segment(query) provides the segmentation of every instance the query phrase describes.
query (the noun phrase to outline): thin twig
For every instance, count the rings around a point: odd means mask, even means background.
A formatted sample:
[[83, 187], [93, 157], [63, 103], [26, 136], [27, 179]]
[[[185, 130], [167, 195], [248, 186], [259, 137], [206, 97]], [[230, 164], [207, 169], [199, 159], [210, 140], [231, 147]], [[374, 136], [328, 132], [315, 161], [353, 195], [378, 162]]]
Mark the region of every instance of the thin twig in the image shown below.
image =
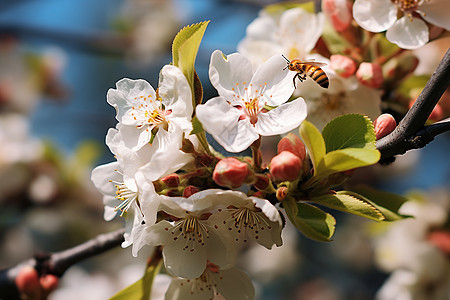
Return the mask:
[[[415, 102], [405, 116], [399, 123], [393, 132], [377, 141], [376, 145], [381, 154], [381, 161], [385, 160], [399, 154], [403, 154], [407, 151], [413, 149], [422, 148], [437, 135], [448, 130], [446, 125], [439, 125], [432, 127], [423, 127], [432, 111], [443, 94], [450, 84], [450, 48], [444, 56], [436, 70]], [[439, 130], [434, 129], [439, 128]]]
[[15, 284], [15, 280], [21, 269], [26, 266], [34, 267], [40, 275], [48, 274], [52, 274], [60, 277], [71, 266], [80, 261], [85, 259], [107, 251], [120, 245], [124, 240], [123, 236], [124, 232], [123, 228], [107, 234], [102, 234], [86, 242], [69, 249], [53, 253], [44, 253], [36, 254], [34, 258], [29, 259], [13, 267], [6, 269], [0, 271], [0, 299], [20, 299], [20, 297]]

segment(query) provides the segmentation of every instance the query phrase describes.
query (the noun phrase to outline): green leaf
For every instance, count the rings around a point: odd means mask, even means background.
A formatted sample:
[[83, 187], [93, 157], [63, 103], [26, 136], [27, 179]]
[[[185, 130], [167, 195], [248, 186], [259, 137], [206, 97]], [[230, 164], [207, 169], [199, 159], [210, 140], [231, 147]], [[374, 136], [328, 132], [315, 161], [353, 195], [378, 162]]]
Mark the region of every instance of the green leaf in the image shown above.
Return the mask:
[[315, 176], [320, 177], [327, 176], [334, 173], [341, 172], [353, 169], [367, 166], [372, 165], [378, 162], [380, 158], [380, 152], [377, 150], [361, 148], [348, 148], [346, 149], [336, 150], [328, 153], [325, 155], [321, 163], [318, 167]]
[[336, 221], [334, 217], [314, 206], [304, 203], [296, 203], [293, 199], [287, 202], [283, 200], [283, 207], [284, 207], [288, 217], [294, 226], [306, 236], [317, 241], [330, 241], [334, 233]]
[[[208, 21], [198, 23], [187, 26], [180, 30], [174, 39], [172, 47], [173, 64], [181, 69], [181, 70], [186, 77], [191, 88], [193, 95], [193, 102], [195, 102], [194, 75], [195, 71], [194, 67], [197, 54], [200, 44], [209, 21]], [[195, 103], [193, 103], [195, 108]]]
[[322, 134], [325, 141], [327, 153], [336, 150], [348, 148], [355, 148], [376, 149], [375, 143], [376, 141], [374, 127], [371, 120], [365, 116], [357, 114], [348, 114], [336, 118], [329, 122], [323, 129]]
[[352, 192], [347, 191], [346, 193], [352, 193], [352, 195], [361, 197], [370, 203], [378, 209], [385, 217], [385, 221], [393, 221], [403, 219], [411, 216], [402, 215], [398, 211], [399, 209], [408, 199], [402, 196], [384, 191], [380, 191], [369, 187], [360, 185], [356, 187], [352, 187]]
[[282, 14], [286, 10], [299, 7], [310, 13], [315, 13], [315, 5], [314, 1], [310, 1], [310, 2], [303, 3], [289, 2], [280, 3], [269, 5], [264, 8], [265, 12], [271, 15], [278, 15]]
[[372, 205], [368, 202], [354, 196], [344, 191], [340, 191], [335, 194], [328, 194], [316, 197], [311, 198], [310, 200], [321, 205], [334, 209], [353, 214], [370, 219], [378, 221], [381, 221], [385, 219], [383, 215], [376, 207]]
[[150, 299], [151, 292], [153, 281], [156, 276], [159, 272], [160, 268], [162, 264], [162, 260], [160, 260], [158, 264], [148, 266], [143, 277], [139, 280], [131, 285], [120, 291], [116, 294], [109, 299], [111, 300], [144, 300]]
[[326, 151], [325, 143], [323, 138], [321, 134], [317, 128], [313, 124], [306, 120], [301, 123], [299, 131], [300, 136], [308, 149], [309, 153], [311, 159], [316, 173], [317, 173], [319, 164], [321, 163], [325, 155]]

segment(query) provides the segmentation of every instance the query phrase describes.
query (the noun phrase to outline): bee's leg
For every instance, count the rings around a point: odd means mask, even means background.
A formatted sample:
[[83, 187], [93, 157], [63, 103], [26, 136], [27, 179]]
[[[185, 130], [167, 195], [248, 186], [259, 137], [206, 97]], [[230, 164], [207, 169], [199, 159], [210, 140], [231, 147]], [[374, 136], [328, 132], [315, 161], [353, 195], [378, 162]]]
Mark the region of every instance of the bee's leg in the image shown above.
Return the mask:
[[295, 90], [296, 88], [296, 82], [295, 82], [297, 77], [299, 76], [298, 72], [293, 78], [293, 83]]
[[303, 80], [301, 81], [306, 80], [307, 75], [305, 74], [302, 75], [304, 76], [298, 77], [302, 79]]

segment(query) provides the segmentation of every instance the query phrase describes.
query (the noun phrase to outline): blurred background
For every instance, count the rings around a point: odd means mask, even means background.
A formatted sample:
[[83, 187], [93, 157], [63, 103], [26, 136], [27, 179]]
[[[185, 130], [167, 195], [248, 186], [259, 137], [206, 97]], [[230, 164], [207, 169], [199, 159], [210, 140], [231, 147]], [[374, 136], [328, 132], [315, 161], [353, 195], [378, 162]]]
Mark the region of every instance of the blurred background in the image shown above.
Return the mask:
[[[114, 109], [106, 103], [106, 93], [121, 78], [143, 78], [156, 87], [160, 68], [171, 61], [171, 43], [177, 31], [186, 25], [211, 19], [197, 57], [196, 67], [204, 88], [204, 100], [215, 96], [216, 92], [211, 86], [207, 75], [210, 54], [217, 48], [227, 53], [235, 52], [237, 44], [245, 35], [246, 26], [257, 16], [260, 9], [273, 1], [203, 0], [14, 0], [0, 0], [0, 205], [0, 268], [10, 267], [40, 251], [58, 251], [78, 244], [99, 234], [117, 229], [122, 225], [120, 220], [104, 222], [102, 197], [90, 181], [90, 171], [97, 165], [112, 161], [113, 157], [104, 142], [107, 129], [116, 125]], [[335, 213], [338, 223], [334, 241], [328, 244], [311, 241], [287, 227], [284, 233], [284, 246], [272, 251], [250, 247], [243, 250], [240, 266], [254, 277], [258, 299], [306, 299], [310, 300], [359, 299], [373, 299], [382, 286], [386, 289], [387, 280], [395, 282], [393, 274], [409, 263], [421, 261], [420, 270], [431, 268], [430, 261], [442, 265], [435, 257], [442, 254], [445, 266], [437, 284], [426, 271], [419, 281], [440, 286], [450, 282], [449, 262], [450, 242], [448, 214], [449, 210], [450, 164], [448, 157], [450, 134], [446, 133], [439, 136], [424, 149], [409, 152], [387, 167], [377, 166], [361, 171], [357, 178], [378, 188], [414, 198], [418, 206], [410, 208], [411, 214], [423, 214], [403, 230], [394, 228], [396, 224], [376, 224], [358, 217]], [[132, 258], [130, 249], [119, 248], [71, 267], [63, 277], [60, 288], [51, 295], [50, 299], [106, 299], [141, 277], [145, 266], [146, 252], [138, 258]], [[398, 253], [415, 247], [408, 237], [416, 230], [441, 233], [427, 239], [438, 254], [412, 254], [399, 263]], [[420, 51], [427, 60], [422, 72], [433, 72], [441, 56], [429, 53], [443, 53], [448, 45], [433, 45]], [[398, 276], [399, 285], [408, 285], [406, 277]], [[390, 240], [394, 231], [400, 237]], [[387, 294], [394, 295], [390, 289]]]

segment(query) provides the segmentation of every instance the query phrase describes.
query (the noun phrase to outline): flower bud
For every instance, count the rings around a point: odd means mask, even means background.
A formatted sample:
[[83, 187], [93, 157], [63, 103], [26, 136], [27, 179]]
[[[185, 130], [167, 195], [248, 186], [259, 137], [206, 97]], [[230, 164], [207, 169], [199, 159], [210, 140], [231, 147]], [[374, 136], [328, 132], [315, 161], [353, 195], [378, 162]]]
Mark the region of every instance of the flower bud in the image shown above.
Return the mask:
[[346, 56], [342, 55], [332, 55], [330, 58], [330, 66], [336, 73], [342, 77], [347, 78], [354, 74], [356, 70], [356, 63], [350, 58]]
[[161, 181], [168, 187], [178, 187], [180, 183], [180, 179], [178, 174], [172, 173], [167, 176], [162, 178]]
[[249, 183], [255, 180], [254, 174], [250, 167], [247, 163], [244, 163], [233, 157], [229, 157], [221, 160], [217, 163], [213, 172], [213, 179], [218, 185], [232, 188], [236, 188], [240, 186], [245, 183]]
[[39, 276], [37, 272], [34, 267], [30, 266], [24, 266], [19, 272], [15, 279], [15, 283], [17, 288], [20, 292], [25, 294], [28, 295], [32, 295], [40, 290]]
[[437, 104], [432, 111], [429, 117], [429, 119], [433, 121], [437, 121], [442, 120], [444, 114], [442, 108], [439, 104]]
[[374, 122], [374, 126], [377, 140], [387, 135], [393, 131], [397, 125], [395, 120], [392, 115], [388, 114], [381, 114]]
[[356, 73], [356, 76], [360, 83], [373, 88], [379, 88], [382, 86], [383, 82], [383, 77], [382, 70], [379, 64], [373, 63], [364, 62], [362, 63], [361, 63]]
[[427, 238], [427, 239], [430, 243], [434, 245], [444, 253], [448, 255], [450, 255], [450, 232], [442, 230], [437, 230], [439, 231], [434, 231], [429, 234]]
[[334, 28], [337, 32], [341, 32], [348, 28], [351, 23], [352, 19], [352, 11], [351, 13], [352, 8], [351, 3], [346, 0], [322, 0], [322, 9], [326, 16], [330, 19], [332, 24]]
[[385, 81], [395, 81], [400, 79], [413, 72], [416, 68], [419, 62], [419, 60], [414, 54], [409, 52], [405, 52], [405, 53], [397, 57], [392, 58], [385, 63], [382, 68]]
[[183, 197], [187, 198], [196, 193], [200, 191], [197, 187], [190, 185], [186, 187], [183, 192]]
[[277, 149], [277, 153], [279, 154], [284, 151], [286, 151], [290, 152], [299, 157], [302, 162], [305, 159], [306, 155], [306, 151], [305, 146], [301, 139], [293, 133], [289, 133], [289, 134], [281, 139], [278, 144]]
[[288, 151], [284, 151], [272, 158], [269, 169], [272, 175], [275, 180], [280, 182], [285, 181], [292, 181], [298, 178], [301, 172], [303, 164], [299, 157], [292, 153]]
[[268, 175], [266, 174], [256, 174], [256, 182], [253, 184], [255, 188], [261, 191], [262, 191], [269, 187], [270, 183], [270, 179]]
[[287, 187], [279, 187], [276, 192], [276, 197], [280, 202], [284, 200], [286, 198], [288, 191]]

